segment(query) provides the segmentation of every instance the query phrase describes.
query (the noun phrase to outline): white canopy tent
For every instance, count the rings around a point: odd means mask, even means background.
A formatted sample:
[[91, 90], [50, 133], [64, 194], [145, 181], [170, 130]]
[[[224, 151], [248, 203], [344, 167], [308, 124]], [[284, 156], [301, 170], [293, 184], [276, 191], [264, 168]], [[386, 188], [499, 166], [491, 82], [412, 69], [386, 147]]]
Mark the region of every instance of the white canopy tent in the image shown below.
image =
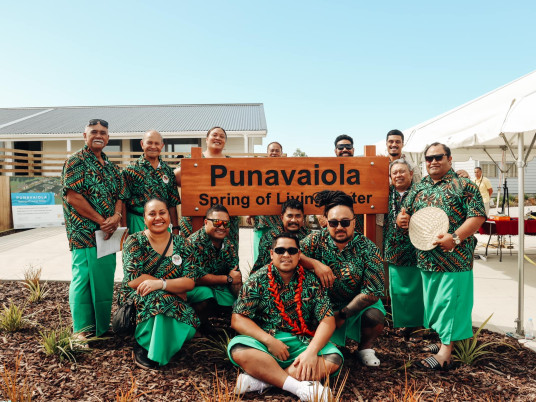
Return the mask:
[[[505, 152], [507, 159], [516, 161], [518, 169], [518, 200], [524, 200], [524, 176], [526, 163], [535, 156], [531, 152], [536, 140], [536, 71], [443, 114], [404, 131], [405, 139], [404, 153], [411, 156], [414, 161], [422, 162], [423, 152], [427, 145], [437, 141], [451, 147], [453, 160], [464, 161], [471, 157], [475, 160], [491, 160], [496, 163], [502, 159]], [[524, 302], [524, 204], [520, 202], [519, 208], [518, 299], [518, 316], [516, 320], [516, 331], [520, 336], [523, 332]]]

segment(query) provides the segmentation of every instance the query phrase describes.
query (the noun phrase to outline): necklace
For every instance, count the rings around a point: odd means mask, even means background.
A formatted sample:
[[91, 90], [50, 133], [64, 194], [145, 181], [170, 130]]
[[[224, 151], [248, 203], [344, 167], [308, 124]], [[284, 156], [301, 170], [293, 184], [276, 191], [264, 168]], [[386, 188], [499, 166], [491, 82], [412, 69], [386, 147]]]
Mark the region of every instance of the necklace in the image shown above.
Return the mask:
[[273, 298], [279, 312], [284, 321], [292, 327], [292, 332], [298, 335], [307, 335], [312, 337], [315, 333], [309, 330], [303, 318], [302, 309], [302, 301], [301, 297], [304, 275], [304, 268], [299, 264], [297, 268], [298, 278], [298, 283], [295, 290], [294, 300], [296, 304], [296, 312], [297, 310], [299, 324], [292, 320], [285, 311], [284, 306], [279, 293], [278, 286], [275, 281], [272, 271], [272, 262], [268, 266], [269, 290]]

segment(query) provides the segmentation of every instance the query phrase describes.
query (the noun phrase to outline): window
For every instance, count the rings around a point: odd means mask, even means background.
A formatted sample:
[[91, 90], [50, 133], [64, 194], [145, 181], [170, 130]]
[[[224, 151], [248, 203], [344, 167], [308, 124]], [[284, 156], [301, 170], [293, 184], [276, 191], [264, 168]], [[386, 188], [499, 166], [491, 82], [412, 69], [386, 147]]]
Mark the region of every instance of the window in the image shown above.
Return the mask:
[[120, 140], [109, 140], [104, 151], [105, 153], [112, 152], [121, 152], [121, 147], [122, 141]]
[[494, 163], [486, 162], [481, 162], [480, 166], [482, 170], [483, 177], [492, 178], [496, 178], [498, 170], [495, 164]]
[[507, 163], [507, 168], [508, 172], [506, 173], [506, 177], [509, 178], [517, 178], [518, 176], [517, 170], [517, 166], [515, 162], [510, 162], [512, 163]]

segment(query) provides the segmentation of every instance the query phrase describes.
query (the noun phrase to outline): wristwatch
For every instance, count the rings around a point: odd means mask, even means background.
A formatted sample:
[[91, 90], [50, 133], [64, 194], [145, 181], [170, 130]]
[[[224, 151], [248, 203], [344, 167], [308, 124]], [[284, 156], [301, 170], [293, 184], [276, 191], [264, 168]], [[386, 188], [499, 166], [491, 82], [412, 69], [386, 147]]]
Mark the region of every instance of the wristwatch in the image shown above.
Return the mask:
[[231, 275], [227, 275], [227, 284], [232, 284], [233, 282], [233, 277], [232, 279]]
[[454, 241], [455, 245], [459, 245], [461, 242], [461, 241], [457, 234], [453, 232], [452, 237]]

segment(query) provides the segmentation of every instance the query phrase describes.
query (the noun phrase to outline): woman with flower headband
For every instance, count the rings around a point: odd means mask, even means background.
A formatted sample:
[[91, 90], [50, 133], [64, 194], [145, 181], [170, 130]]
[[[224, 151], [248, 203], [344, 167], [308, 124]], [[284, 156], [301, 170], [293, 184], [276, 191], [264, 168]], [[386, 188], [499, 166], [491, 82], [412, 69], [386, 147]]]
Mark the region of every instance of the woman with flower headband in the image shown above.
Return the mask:
[[132, 298], [136, 306], [136, 327], [135, 336], [136, 342], [133, 354], [135, 364], [144, 369], [156, 369], [167, 364], [170, 360], [182, 347], [184, 343], [193, 337], [199, 324], [199, 320], [193, 309], [186, 302], [186, 293], [194, 288], [195, 272], [183, 265], [184, 243], [182, 236], [169, 233], [170, 213], [164, 201], [157, 199], [151, 199], [144, 205], [144, 222], [148, 229], [132, 234], [127, 238], [123, 251], [123, 261], [124, 277], [120, 294], [120, 304]]
[[254, 391], [261, 392], [272, 385], [297, 395], [302, 401], [328, 401], [331, 396], [331, 391], [320, 384], [319, 380], [338, 371], [343, 361], [342, 354], [334, 345], [328, 342], [335, 329], [335, 321], [329, 299], [315, 275], [298, 265], [300, 257], [299, 242], [295, 235], [283, 232], [274, 239], [271, 251], [272, 262], [251, 275], [242, 288], [233, 310], [232, 327], [240, 334], [232, 339], [228, 347], [228, 354], [233, 363], [246, 371], [238, 376], [235, 391], [236, 395]]

